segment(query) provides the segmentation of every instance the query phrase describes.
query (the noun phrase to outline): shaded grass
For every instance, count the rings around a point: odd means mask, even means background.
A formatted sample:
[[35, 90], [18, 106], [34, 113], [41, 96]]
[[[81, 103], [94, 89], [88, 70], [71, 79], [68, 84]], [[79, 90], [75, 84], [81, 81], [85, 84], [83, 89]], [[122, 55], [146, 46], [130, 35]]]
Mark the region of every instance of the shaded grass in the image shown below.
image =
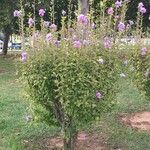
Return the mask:
[[56, 133], [56, 129], [54, 128], [50, 128], [50, 129], [44, 124], [40, 123], [36, 123], [32, 124], [33, 123], [28, 123], [25, 118], [28, 112], [27, 109], [27, 105], [23, 99], [21, 95], [21, 87], [16, 78], [15, 67], [14, 61], [10, 59], [5, 59], [0, 57], [0, 70], [4, 70], [3, 71], [0, 75], [0, 150], [20, 150], [24, 149], [24, 146], [22, 142], [24, 138], [25, 139], [26, 139], [34, 137], [34, 138], [39, 136], [52, 135]]
[[[40, 138], [44, 137], [48, 137], [57, 133], [59, 131], [53, 127], [49, 128], [43, 123], [29, 123], [24, 119], [28, 112], [27, 109], [27, 105], [23, 99], [20, 92], [21, 91], [21, 87], [20, 83], [18, 83], [15, 71], [15, 65], [13, 60], [0, 58], [0, 70], [4, 70], [0, 75], [0, 150], [19, 150], [28, 149], [32, 150], [37, 149], [44, 149], [39, 146], [37, 142]], [[150, 102], [140, 95], [139, 92], [130, 81], [122, 78], [119, 82], [120, 90], [117, 96], [117, 103], [114, 107], [111, 113], [104, 114], [102, 118], [101, 122], [94, 126], [94, 130], [97, 132], [101, 132], [107, 135], [108, 139], [107, 140], [108, 149], [113, 150], [117, 149], [134, 150], [150, 150], [150, 133], [145, 131], [138, 131], [134, 129], [127, 127], [121, 123], [118, 117], [120, 113], [132, 113], [141, 111], [146, 110], [150, 110]], [[24, 140], [32, 140], [28, 148], [25, 147]]]

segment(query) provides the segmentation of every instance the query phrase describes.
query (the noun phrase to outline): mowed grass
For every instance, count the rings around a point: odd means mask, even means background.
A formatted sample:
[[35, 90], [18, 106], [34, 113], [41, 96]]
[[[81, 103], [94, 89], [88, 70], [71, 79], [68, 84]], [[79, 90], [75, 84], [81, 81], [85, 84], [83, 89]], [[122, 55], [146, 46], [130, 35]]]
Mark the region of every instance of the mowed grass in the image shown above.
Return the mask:
[[15, 64], [13, 60], [6, 58], [5, 59], [1, 57], [0, 58], [0, 150], [20, 150], [24, 149], [24, 147], [23, 140], [32, 138], [33, 139], [37, 137], [42, 136], [52, 135], [57, 132], [55, 128], [51, 128], [49, 129], [45, 124], [39, 123], [31, 123], [27, 122], [25, 118], [28, 114], [28, 106], [23, 99], [23, 98], [21, 94], [21, 83], [17, 81], [17, 78], [15, 68]]
[[[59, 130], [53, 127], [49, 128], [43, 123], [37, 123], [27, 122], [25, 118], [28, 113], [28, 104], [26, 104], [21, 93], [21, 83], [17, 79], [15, 68], [15, 61], [9, 58], [4, 58], [0, 57], [0, 150], [22, 150], [26, 149], [31, 150], [44, 150], [44, 146], [42, 147], [38, 146], [37, 139], [44, 137], [48, 137], [58, 133]], [[106, 139], [107, 145], [109, 150], [121, 149], [126, 150], [150, 150], [150, 132], [144, 131], [138, 131], [127, 127], [122, 124], [119, 119], [119, 114], [124, 113], [132, 113], [141, 111], [150, 110], [150, 103], [142, 97], [134, 85], [125, 79], [120, 79], [122, 80], [118, 81], [120, 88], [119, 92], [116, 98], [117, 99], [117, 103], [113, 109], [111, 113], [103, 114], [101, 121], [98, 125], [95, 125], [95, 132], [106, 134], [108, 138]], [[32, 144], [27, 148], [24, 143], [29, 140], [32, 140]]]
[[122, 78], [119, 82], [120, 86], [120, 92], [118, 93], [117, 100], [117, 104], [112, 112], [107, 114], [103, 116], [102, 121], [98, 128], [97, 129], [108, 135], [108, 140], [107, 142], [109, 146], [110, 144], [110, 149], [137, 150], [150, 150], [150, 131], [139, 131], [126, 126], [120, 121], [120, 114], [132, 114], [137, 112], [146, 111], [150, 111], [150, 102], [140, 95], [139, 91], [127, 80], [122, 80]]

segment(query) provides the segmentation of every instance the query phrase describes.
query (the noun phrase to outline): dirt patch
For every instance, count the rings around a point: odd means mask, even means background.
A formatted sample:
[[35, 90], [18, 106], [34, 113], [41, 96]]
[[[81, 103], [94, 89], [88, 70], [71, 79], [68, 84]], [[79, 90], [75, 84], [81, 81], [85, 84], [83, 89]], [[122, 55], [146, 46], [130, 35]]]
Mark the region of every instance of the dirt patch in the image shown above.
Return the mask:
[[121, 121], [128, 126], [129, 126], [136, 129], [141, 130], [150, 131], [150, 112], [146, 111], [142, 112], [140, 112], [129, 115], [127, 114], [121, 114], [120, 117], [121, 117]]
[[2, 74], [6, 73], [6, 70], [2, 69], [0, 69], [0, 74]]
[[103, 137], [105, 136], [99, 133], [92, 133], [88, 134], [84, 133], [80, 133], [78, 136], [78, 140], [76, 144], [76, 149], [74, 150], [94, 150], [92, 149], [97, 150], [107, 150], [106, 145], [106, 137]]
[[[76, 143], [75, 150], [94, 150], [92, 149], [97, 150], [107, 150], [106, 146], [106, 142], [105, 141], [106, 137], [100, 133], [87, 133], [83, 132], [78, 134], [78, 138]], [[50, 138], [46, 138], [38, 139], [38, 141], [36, 141], [36, 147], [37, 145], [38, 143], [38, 147], [39, 148], [35, 147], [40, 150], [63, 150], [63, 142], [62, 138], [58, 137], [54, 137]], [[24, 143], [26, 148], [24, 149], [29, 150], [30, 145], [34, 145], [34, 141], [33, 143], [31, 143], [32, 141], [23, 140], [25, 141], [22, 143]]]

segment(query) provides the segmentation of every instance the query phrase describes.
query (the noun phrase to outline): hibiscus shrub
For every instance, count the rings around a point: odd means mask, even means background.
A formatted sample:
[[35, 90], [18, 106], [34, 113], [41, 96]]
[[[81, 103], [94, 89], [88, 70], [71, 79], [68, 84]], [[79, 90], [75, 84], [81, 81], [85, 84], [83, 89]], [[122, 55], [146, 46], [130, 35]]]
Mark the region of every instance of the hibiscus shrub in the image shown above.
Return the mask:
[[[111, 23], [112, 15], [108, 13], [110, 20], [108, 26], [104, 19], [102, 24], [98, 28], [89, 17], [82, 14], [77, 17], [77, 22], [72, 23], [72, 28], [64, 26], [65, 21], [65, 17], [62, 17], [62, 29], [57, 33], [57, 27], [53, 22], [50, 26], [50, 22], [41, 22], [41, 31], [37, 32], [33, 28], [34, 22], [32, 18], [28, 19], [29, 29], [31, 31], [30, 35], [33, 35], [31, 41], [32, 43], [26, 48], [26, 52], [22, 52], [21, 78], [26, 88], [26, 94], [28, 99], [31, 104], [31, 107], [34, 113], [35, 118], [45, 121], [49, 125], [53, 125], [61, 127], [64, 141], [64, 149], [67, 150], [73, 149], [74, 143], [78, 130], [85, 125], [92, 123], [99, 120], [102, 113], [110, 110], [115, 102], [115, 97], [117, 90], [117, 81], [120, 76], [120, 66], [121, 61], [118, 49], [115, 45], [115, 40], [109, 36], [110, 35], [112, 30], [110, 30], [113, 24]], [[120, 38], [125, 31], [125, 24], [119, 22], [118, 30]], [[39, 14], [42, 18], [45, 12], [46, 11], [40, 9]], [[106, 31], [106, 30], [110, 31], [108, 35]], [[122, 73], [121, 76], [125, 77]]]
[[106, 112], [111, 108], [114, 103], [117, 86], [116, 82], [118, 77], [118, 60], [115, 54], [115, 51], [108, 49], [104, 49], [100, 44], [96, 46], [92, 45], [87, 46], [83, 46], [82, 43], [74, 43], [74, 45], [69, 42], [63, 39], [58, 45], [50, 43], [48, 44], [43, 42], [40, 47], [34, 49], [34, 51], [28, 51], [27, 53], [23, 53], [22, 58], [23, 63], [21, 69], [22, 76], [22, 80], [25, 84], [27, 91], [28, 98], [32, 105], [36, 116], [46, 122], [50, 125], [56, 125], [61, 127], [64, 134], [64, 139], [71, 139], [79, 128], [84, 125], [92, 122], [99, 119], [102, 112]]
[[131, 61], [134, 69], [133, 76], [134, 74], [133, 79], [133, 80], [137, 86], [140, 91], [149, 99], [150, 99], [150, 49], [149, 47], [145, 47], [139, 48], [140, 47], [136, 48], [135, 47], [135, 51], [134, 49], [131, 59]]

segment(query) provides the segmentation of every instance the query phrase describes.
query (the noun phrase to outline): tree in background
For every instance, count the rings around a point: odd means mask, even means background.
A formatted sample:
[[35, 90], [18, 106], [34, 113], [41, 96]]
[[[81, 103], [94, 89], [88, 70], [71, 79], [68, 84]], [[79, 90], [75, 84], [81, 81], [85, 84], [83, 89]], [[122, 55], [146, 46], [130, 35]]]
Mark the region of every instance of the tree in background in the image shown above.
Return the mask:
[[15, 8], [16, 6], [17, 8], [17, 0], [1, 0], [0, 3], [0, 21], [1, 19], [0, 24], [0, 28], [1, 28], [4, 35], [4, 43], [2, 52], [5, 56], [7, 53], [7, 51], [9, 38], [12, 33], [14, 21], [13, 15], [12, 15]]
[[87, 15], [87, 14], [89, 10], [89, 0], [80, 0], [81, 6], [81, 14]]

